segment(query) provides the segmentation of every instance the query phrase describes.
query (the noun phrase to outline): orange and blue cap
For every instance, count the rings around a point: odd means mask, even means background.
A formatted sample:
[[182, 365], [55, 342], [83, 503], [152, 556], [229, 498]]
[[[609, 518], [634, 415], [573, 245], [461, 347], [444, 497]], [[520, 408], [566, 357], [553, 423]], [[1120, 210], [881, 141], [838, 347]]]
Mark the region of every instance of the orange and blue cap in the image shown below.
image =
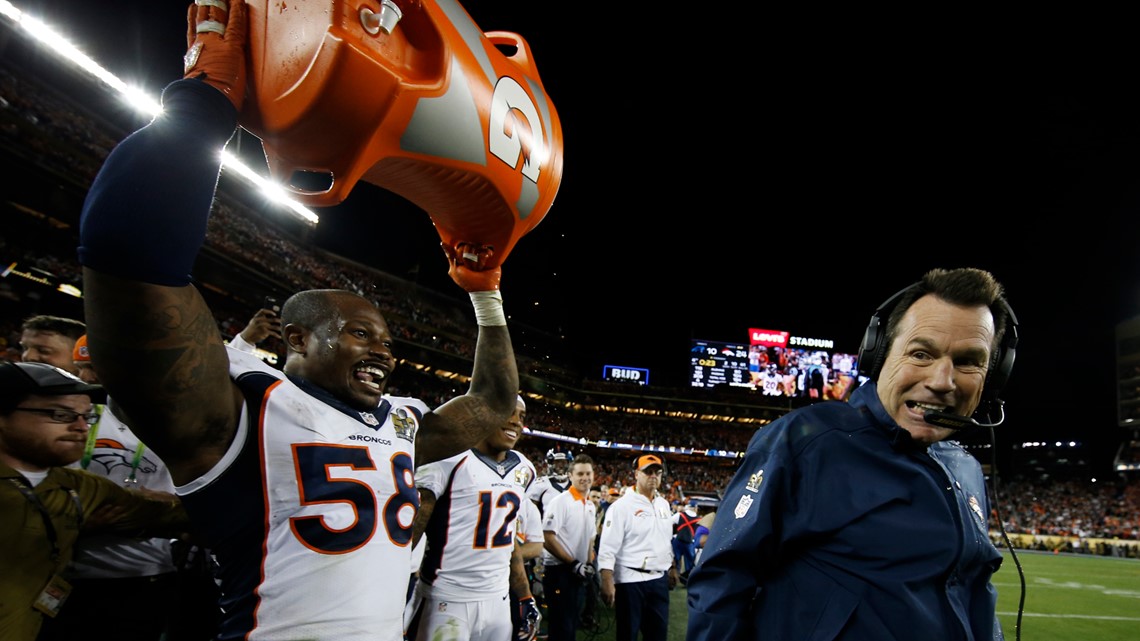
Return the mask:
[[663, 468], [663, 462], [657, 455], [643, 455], [637, 459], [635, 468], [638, 470], [644, 470], [649, 467], [655, 465], [659, 466]]
[[90, 357], [87, 344], [87, 337], [85, 333], [84, 335], [78, 338], [73, 349], [72, 357], [73, 361], [82, 362], [90, 362]]

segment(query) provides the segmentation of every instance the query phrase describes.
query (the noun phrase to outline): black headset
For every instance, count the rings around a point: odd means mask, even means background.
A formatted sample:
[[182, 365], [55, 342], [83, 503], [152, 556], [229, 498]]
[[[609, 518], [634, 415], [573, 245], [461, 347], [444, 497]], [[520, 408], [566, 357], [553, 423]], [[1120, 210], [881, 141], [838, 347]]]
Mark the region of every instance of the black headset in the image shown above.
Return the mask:
[[[858, 357], [858, 368], [863, 375], [873, 380], [877, 377], [884, 363], [889, 347], [887, 343], [887, 326], [890, 314], [900, 299], [909, 292], [922, 286], [920, 281], [902, 289], [880, 304], [873, 314], [863, 336]], [[1015, 360], [1018, 337], [1018, 322], [1016, 316], [1004, 298], [1000, 298], [995, 302], [1005, 310], [1007, 319], [1004, 335], [998, 348], [992, 356], [983, 389], [983, 400], [995, 401], [1007, 382]]]

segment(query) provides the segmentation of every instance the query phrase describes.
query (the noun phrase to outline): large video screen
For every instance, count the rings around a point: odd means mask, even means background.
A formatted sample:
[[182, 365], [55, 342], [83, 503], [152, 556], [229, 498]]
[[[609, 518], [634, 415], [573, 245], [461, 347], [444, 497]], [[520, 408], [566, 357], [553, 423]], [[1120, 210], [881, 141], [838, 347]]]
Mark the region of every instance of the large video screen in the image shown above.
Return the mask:
[[819, 400], [843, 400], [866, 379], [858, 374], [856, 355], [812, 347], [807, 348], [757, 344], [748, 345], [705, 340], [692, 340], [690, 359], [690, 386], [710, 388], [722, 385], [755, 389], [765, 396]]
[[857, 359], [855, 355], [821, 349], [752, 345], [749, 349], [749, 370], [752, 386], [766, 396], [807, 398], [814, 400], [843, 400], [863, 381], [857, 370]]

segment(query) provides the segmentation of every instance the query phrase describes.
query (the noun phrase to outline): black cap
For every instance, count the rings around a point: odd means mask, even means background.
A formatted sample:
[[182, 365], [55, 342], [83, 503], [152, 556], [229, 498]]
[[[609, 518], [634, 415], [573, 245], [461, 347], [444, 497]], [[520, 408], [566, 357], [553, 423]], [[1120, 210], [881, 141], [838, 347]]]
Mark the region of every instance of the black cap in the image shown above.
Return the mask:
[[0, 362], [0, 399], [21, 399], [29, 395], [45, 395], [49, 396], [83, 394], [89, 395], [94, 403], [106, 403], [106, 392], [101, 385], [88, 384], [77, 377], [59, 368], [48, 364], [36, 362]]

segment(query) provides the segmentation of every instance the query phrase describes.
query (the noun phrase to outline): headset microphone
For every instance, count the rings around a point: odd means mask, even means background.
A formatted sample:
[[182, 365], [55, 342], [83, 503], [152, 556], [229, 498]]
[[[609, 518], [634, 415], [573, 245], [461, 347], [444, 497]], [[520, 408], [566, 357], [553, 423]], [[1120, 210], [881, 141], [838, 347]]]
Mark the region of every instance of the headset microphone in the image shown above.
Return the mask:
[[981, 423], [971, 417], [957, 415], [949, 413], [930, 410], [924, 412], [923, 417], [924, 421], [935, 426], [956, 430], [972, 429], [984, 427], [989, 428], [996, 427], [1004, 422], [1004, 402], [999, 399], [994, 401], [999, 413], [999, 419], [993, 423]]

